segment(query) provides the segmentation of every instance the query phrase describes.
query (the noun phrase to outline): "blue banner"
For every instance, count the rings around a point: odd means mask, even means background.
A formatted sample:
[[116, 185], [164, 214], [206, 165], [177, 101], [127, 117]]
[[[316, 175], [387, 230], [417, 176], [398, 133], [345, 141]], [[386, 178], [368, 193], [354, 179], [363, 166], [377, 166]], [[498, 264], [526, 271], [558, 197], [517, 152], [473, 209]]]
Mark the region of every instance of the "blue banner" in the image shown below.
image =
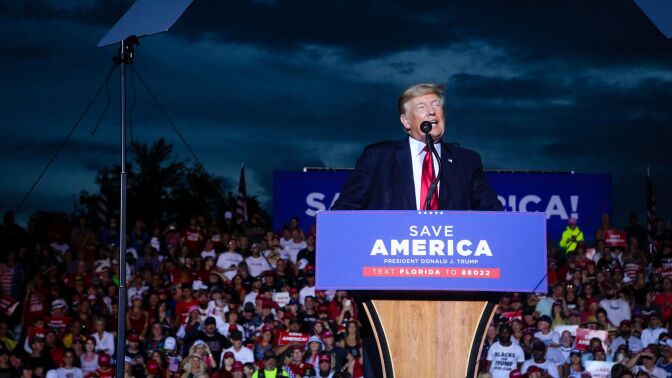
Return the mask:
[[426, 290], [523, 292], [546, 291], [546, 223], [543, 213], [429, 211], [328, 211], [317, 214], [317, 240], [316, 287], [321, 290], [336, 289], [359, 290]]
[[[506, 211], [515, 212], [543, 212], [546, 216], [549, 236], [555, 240], [559, 240], [570, 216], [576, 217], [586, 239], [591, 241], [600, 223], [601, 214], [611, 213], [612, 205], [611, 176], [599, 174], [539, 173], [514, 172], [510, 173], [488, 172], [488, 178]], [[274, 177], [274, 229], [279, 230], [294, 216], [298, 217], [301, 225], [306, 231], [314, 223], [317, 212], [329, 209], [336, 199], [349, 172], [275, 172]]]
[[611, 176], [598, 174], [550, 173], [526, 173], [522, 172], [504, 173], [497, 173], [489, 172], [488, 179], [506, 211], [515, 212], [542, 212], [546, 215], [548, 232], [552, 239], [558, 241], [567, 226], [569, 217], [576, 218], [579, 226], [584, 233], [584, 238], [588, 240], [594, 240], [595, 232], [599, 227], [601, 216], [605, 213], [611, 214], [612, 206]]

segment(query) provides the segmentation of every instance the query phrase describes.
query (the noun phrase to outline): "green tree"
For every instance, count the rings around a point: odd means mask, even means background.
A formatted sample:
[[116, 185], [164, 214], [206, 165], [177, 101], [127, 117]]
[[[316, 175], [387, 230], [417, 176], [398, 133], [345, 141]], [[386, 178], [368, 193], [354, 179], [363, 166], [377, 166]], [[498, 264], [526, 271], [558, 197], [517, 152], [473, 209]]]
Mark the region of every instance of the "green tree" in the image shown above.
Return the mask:
[[[189, 165], [187, 161], [178, 160], [173, 152], [173, 146], [161, 138], [150, 146], [136, 142], [131, 146], [132, 162], [127, 164], [127, 225], [131, 225], [135, 219], [144, 219], [148, 224], [176, 222], [180, 225], [186, 224], [191, 216], [200, 215], [216, 219], [220, 219], [225, 211], [234, 211], [236, 204], [236, 197], [231, 191], [235, 184], [219, 177], [213, 177], [199, 164]], [[108, 215], [119, 215], [119, 166], [115, 166], [108, 170], [101, 168], [95, 180], [99, 186], [104, 181], [108, 183], [106, 190], [108, 201]], [[78, 203], [75, 207], [77, 212], [87, 214], [90, 219], [95, 219], [95, 210], [100, 193], [91, 193], [81, 190]], [[270, 219], [255, 197], [248, 197], [248, 212], [260, 214], [265, 221]]]

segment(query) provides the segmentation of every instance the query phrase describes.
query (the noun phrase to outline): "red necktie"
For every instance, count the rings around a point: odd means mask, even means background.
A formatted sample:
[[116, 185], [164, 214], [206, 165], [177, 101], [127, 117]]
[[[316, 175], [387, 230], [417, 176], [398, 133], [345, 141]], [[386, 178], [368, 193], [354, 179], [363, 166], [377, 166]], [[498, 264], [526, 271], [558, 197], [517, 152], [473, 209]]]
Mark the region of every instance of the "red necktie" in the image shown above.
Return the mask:
[[421, 201], [420, 205], [422, 210], [438, 210], [438, 186], [435, 190], [430, 201], [429, 208], [425, 209], [426, 198], [430, 187], [432, 183], [436, 178], [434, 171], [433, 158], [431, 151], [429, 151], [427, 147], [424, 148], [425, 154], [423, 161], [422, 169], [421, 188]]

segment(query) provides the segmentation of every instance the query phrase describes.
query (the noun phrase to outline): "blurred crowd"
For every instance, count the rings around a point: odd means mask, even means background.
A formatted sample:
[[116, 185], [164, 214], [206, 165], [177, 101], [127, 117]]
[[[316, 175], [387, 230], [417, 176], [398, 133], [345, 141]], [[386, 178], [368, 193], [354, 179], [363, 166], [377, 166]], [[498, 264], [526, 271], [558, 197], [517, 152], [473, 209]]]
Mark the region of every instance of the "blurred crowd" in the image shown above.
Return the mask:
[[[275, 233], [255, 214], [246, 222], [227, 212], [217, 219], [194, 215], [187, 224], [159, 224], [146, 220], [133, 220], [126, 234], [126, 259], [127, 315], [122, 321], [126, 331], [123, 350], [118, 350], [119, 224], [114, 216], [101, 225], [83, 216], [74, 218], [64, 214], [53, 214], [45, 221], [30, 220], [25, 229], [16, 224], [8, 211], [0, 228], [0, 377], [114, 377], [117, 359], [124, 359], [125, 377], [362, 377], [364, 368], [357, 305], [347, 290], [325, 291], [315, 290], [315, 227], [305, 233], [295, 217]], [[560, 242], [548, 242], [548, 288], [531, 294], [513, 293], [502, 295], [493, 323], [487, 329], [479, 367], [480, 377], [588, 377], [591, 360], [609, 363], [610, 377], [672, 377], [672, 234], [668, 223], [661, 219], [648, 231], [633, 213], [626, 228], [619, 231], [605, 214], [595, 235], [584, 235], [577, 219], [570, 219]]]
[[304, 233], [296, 218], [290, 220], [281, 231], [273, 233], [257, 214], [244, 222], [228, 211], [219, 219], [193, 215], [187, 224], [157, 224], [149, 220], [135, 220], [129, 224], [126, 240], [126, 267], [127, 307], [124, 350], [117, 350], [120, 229], [116, 217], [100, 225], [83, 216], [73, 218], [65, 214], [52, 214], [47, 221], [31, 219], [25, 229], [15, 223], [12, 213], [7, 212], [0, 227], [0, 377], [114, 377], [117, 359], [124, 359], [125, 377], [271, 377], [363, 377], [363, 367], [360, 328], [356, 303], [346, 291], [315, 291], [315, 227]]
[[619, 230], [612, 224], [609, 216], [605, 214], [595, 235], [584, 235], [577, 220], [571, 217], [559, 243], [550, 243], [548, 249], [548, 290], [530, 294], [512, 293], [501, 297], [495, 319], [488, 329], [481, 357], [480, 377], [592, 377], [590, 366], [608, 370], [599, 377], [647, 377], [664, 378], [672, 377], [672, 235], [669, 222], [659, 218], [648, 227], [641, 225], [636, 214], [631, 214], [626, 227]]

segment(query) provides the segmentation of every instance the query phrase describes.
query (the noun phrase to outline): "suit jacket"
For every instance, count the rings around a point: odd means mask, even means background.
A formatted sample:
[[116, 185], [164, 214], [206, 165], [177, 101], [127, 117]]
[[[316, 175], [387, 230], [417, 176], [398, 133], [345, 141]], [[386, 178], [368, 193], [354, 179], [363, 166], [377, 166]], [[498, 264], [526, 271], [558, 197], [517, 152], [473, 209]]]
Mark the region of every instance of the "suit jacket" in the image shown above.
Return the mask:
[[[358, 160], [353, 172], [346, 181], [339, 197], [331, 209], [336, 210], [416, 210], [416, 204], [411, 153], [408, 138], [401, 141], [382, 142], [367, 146]], [[483, 169], [480, 156], [476, 152], [441, 142], [442, 175], [439, 188], [439, 210], [485, 210], [500, 211], [504, 209], [489, 184]]]

